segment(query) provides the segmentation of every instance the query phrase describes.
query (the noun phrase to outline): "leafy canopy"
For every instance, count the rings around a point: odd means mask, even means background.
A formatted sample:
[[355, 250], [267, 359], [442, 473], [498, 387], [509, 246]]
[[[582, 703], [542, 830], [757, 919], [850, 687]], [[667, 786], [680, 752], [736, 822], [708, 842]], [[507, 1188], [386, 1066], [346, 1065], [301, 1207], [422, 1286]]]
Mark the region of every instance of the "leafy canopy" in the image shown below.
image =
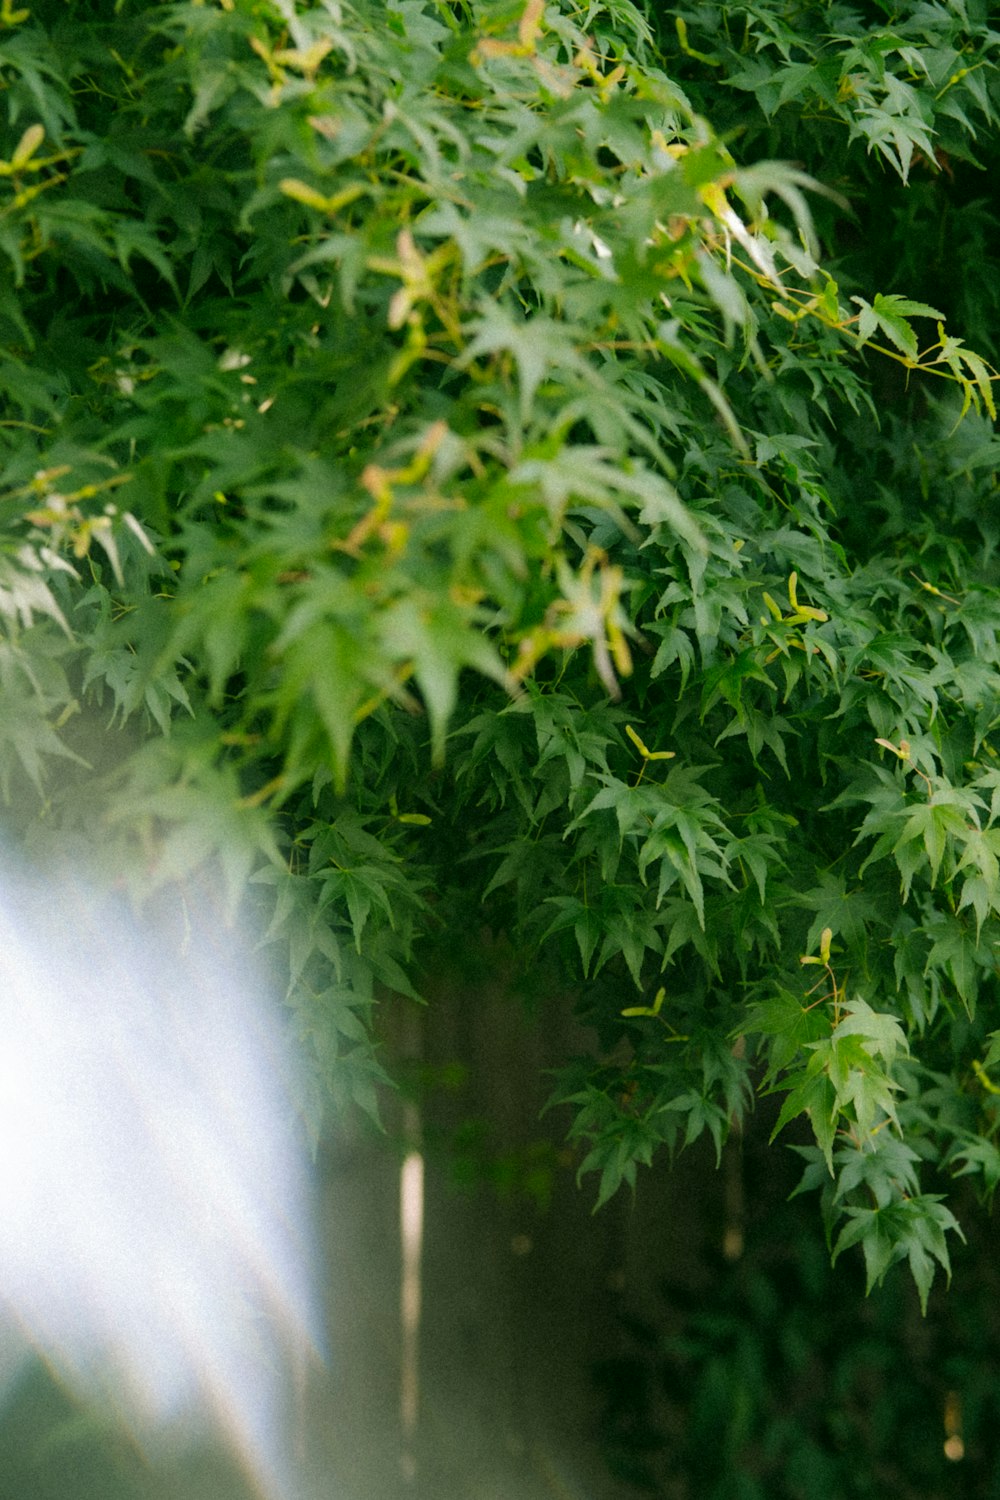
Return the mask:
[[[996, 944], [1000, 931], [995, 375], [987, 336], [992, 281], [953, 252], [990, 228], [978, 175], [996, 158], [999, 38], [976, 0], [895, 16], [884, 6], [753, 4], [645, 10], [627, 0], [252, 0], [5, 3], [0, 15], [0, 500], [0, 787], [22, 836], [130, 873], [138, 896], [214, 860], [229, 902], [250, 900], [314, 1066], [307, 1121], [349, 1098], [374, 1107], [373, 1002], [381, 992], [422, 995], [440, 943], [484, 922], [512, 934], [527, 966], [579, 994], [598, 1052], [567, 1063], [557, 1089], [603, 1202], [660, 1148], [725, 1137], [759, 1093], [783, 1096], [775, 1132], [800, 1119], [812, 1131], [803, 1186], [820, 1188], [835, 1256], [860, 1243], [872, 1285], [906, 1259], [924, 1301], [957, 1224], [945, 1201], [949, 1174], [974, 1175], [988, 1196], [1000, 1178]], [[913, 217], [921, 203], [956, 234], [938, 282]]]

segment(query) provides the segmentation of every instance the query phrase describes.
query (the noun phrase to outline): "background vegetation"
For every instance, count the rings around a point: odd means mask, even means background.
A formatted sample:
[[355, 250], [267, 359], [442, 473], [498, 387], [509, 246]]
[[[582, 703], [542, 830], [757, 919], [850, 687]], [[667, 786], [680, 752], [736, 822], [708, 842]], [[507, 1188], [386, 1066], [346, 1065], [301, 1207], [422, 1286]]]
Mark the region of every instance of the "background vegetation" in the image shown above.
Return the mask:
[[965, 1176], [988, 1202], [1000, 1177], [996, 942], [1000, 909], [995, 385], [998, 44], [985, 3], [636, 6], [628, 0], [320, 0], [219, 0], [219, 4], [5, 0], [0, 15], [0, 462], [0, 778], [11, 836], [128, 878], [137, 898], [214, 860], [231, 906], [249, 902], [314, 1067], [302, 1114], [317, 1137], [329, 1105], [372, 1104], [382, 1071], [370, 1031], [379, 995], [424, 996], [440, 949], [483, 927], [508, 935], [536, 987], [573, 991], [597, 1041], [593, 1056], [567, 1060], [554, 1089], [602, 1202], [655, 1156], [708, 1135], [718, 1148], [762, 1093], [782, 1096], [777, 1133], [802, 1116], [802, 1186], [818, 1196], [833, 1256], [863, 1254], [869, 1287], [906, 1260], [923, 1303], [959, 1229], [951, 1182]]

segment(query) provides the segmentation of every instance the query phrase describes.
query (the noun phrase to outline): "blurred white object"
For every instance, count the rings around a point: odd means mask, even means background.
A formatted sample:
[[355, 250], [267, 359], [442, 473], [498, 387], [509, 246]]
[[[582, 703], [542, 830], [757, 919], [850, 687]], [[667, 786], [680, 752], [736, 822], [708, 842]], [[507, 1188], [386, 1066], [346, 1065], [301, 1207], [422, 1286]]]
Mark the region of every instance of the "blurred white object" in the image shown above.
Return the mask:
[[157, 1431], [187, 1432], [204, 1420], [221, 1428], [260, 1488], [278, 1500], [294, 1492], [288, 1424], [295, 1378], [315, 1344], [308, 1168], [294, 1121], [292, 1063], [283, 1040], [278, 1007], [205, 892], [145, 921], [136, 918], [123, 900], [97, 895], [70, 875], [24, 875], [0, 863], [0, 1304], [7, 1382], [11, 1334], [18, 1329], [70, 1388], [109, 1407], [141, 1443]]

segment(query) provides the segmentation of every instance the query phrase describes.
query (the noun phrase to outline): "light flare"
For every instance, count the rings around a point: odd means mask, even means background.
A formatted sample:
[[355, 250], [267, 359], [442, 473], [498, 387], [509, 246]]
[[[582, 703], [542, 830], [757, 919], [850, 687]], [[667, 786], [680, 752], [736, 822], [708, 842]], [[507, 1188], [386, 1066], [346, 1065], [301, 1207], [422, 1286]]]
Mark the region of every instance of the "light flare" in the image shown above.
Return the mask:
[[[25, 874], [3, 859], [0, 869], [0, 1340], [20, 1335], [76, 1396], [112, 1412], [141, 1446], [162, 1434], [201, 1438], [209, 1424], [221, 1429], [257, 1486], [273, 1500], [289, 1500], [295, 1490], [290, 1407], [302, 1361], [315, 1357], [320, 1323], [314, 1290], [308, 1162], [295, 1121], [295, 1063], [283, 1034], [279, 1004], [249, 960], [246, 938], [226, 928], [216, 903], [205, 890], [161, 901], [160, 912], [138, 919], [122, 897], [103, 895], [66, 871]], [[19, 1373], [8, 1361], [0, 1400]]]

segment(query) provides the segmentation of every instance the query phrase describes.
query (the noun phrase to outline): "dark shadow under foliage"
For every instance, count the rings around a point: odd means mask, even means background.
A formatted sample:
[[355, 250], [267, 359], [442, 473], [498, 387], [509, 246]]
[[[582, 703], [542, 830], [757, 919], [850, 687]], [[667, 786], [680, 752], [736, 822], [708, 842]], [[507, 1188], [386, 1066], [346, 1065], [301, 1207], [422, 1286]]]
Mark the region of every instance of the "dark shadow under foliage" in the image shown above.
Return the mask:
[[[743, 1253], [734, 1261], [702, 1241], [698, 1274], [661, 1280], [659, 1302], [639, 1315], [621, 1313], [619, 1350], [595, 1368], [603, 1451], [625, 1494], [655, 1494], [663, 1500], [864, 1500], [883, 1495], [909, 1500], [985, 1500], [1000, 1494], [1000, 1464], [994, 1439], [1000, 1414], [1000, 1324], [993, 1221], [981, 1222], [956, 1257], [951, 1291], [923, 1316], [912, 1288], [894, 1278], [865, 1298], [863, 1282], [845, 1267], [832, 1268], [808, 1201], [788, 1198], [795, 1176], [775, 1172], [773, 1156], [760, 1145], [742, 1158], [748, 1205]], [[692, 1228], [699, 1223], [699, 1205], [691, 1205]]]

